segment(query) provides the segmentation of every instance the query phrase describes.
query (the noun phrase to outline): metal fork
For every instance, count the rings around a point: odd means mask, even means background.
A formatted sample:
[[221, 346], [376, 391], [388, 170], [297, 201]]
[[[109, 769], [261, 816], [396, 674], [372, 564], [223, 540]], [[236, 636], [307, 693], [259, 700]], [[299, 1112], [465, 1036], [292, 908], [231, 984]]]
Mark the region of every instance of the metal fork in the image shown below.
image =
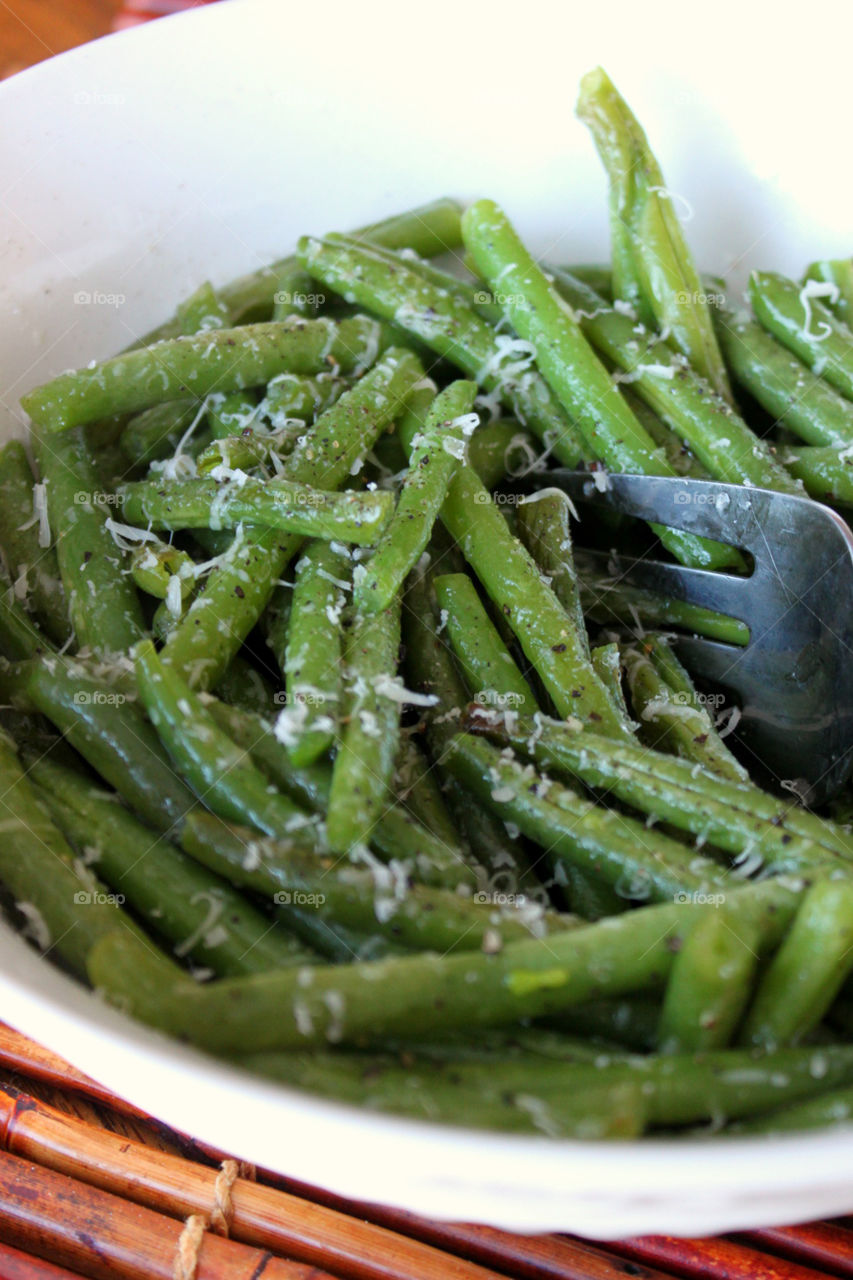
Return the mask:
[[743, 648], [699, 637], [680, 636], [674, 641], [679, 658], [694, 675], [732, 691], [742, 711], [735, 736], [776, 782], [798, 792], [807, 803], [817, 806], [838, 792], [853, 768], [853, 533], [834, 511], [808, 498], [710, 481], [607, 473], [605, 488], [593, 473], [555, 469], [511, 487], [528, 491], [548, 485], [561, 489], [575, 502], [598, 504], [652, 522], [689, 531], [748, 551], [755, 562], [749, 577], [690, 568], [648, 559], [608, 558], [612, 575], [658, 595], [702, 606], [741, 620], [749, 627], [750, 639]]

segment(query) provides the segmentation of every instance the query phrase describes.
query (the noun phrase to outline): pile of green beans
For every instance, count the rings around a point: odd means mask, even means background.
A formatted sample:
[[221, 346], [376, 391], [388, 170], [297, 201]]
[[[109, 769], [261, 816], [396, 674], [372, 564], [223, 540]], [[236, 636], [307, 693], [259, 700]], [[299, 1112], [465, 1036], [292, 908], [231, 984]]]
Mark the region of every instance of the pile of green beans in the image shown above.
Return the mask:
[[[735, 313], [699, 274], [646, 134], [600, 68], [583, 79], [579, 105], [609, 177], [612, 264], [570, 267], [538, 264], [503, 210], [485, 198], [464, 210], [446, 198], [350, 234], [305, 235], [291, 255], [229, 285], [201, 284], [156, 331], [127, 351], [57, 377], [25, 394], [35, 468], [19, 442], [0, 449], [0, 904], [34, 945], [137, 1019], [263, 1076], [377, 1110], [553, 1138], [624, 1139], [714, 1127], [741, 1132], [785, 1130], [853, 1119], [853, 838], [843, 798], [830, 818], [756, 785], [715, 713], [719, 699], [694, 687], [663, 627], [745, 644], [743, 623], [602, 579], [595, 557], [572, 547], [573, 508], [547, 477], [555, 465], [720, 479], [853, 504], [853, 267], [849, 260], [815, 261], [798, 284], [766, 271], [751, 278], [752, 314]], [[743, 571], [735, 549], [656, 524], [642, 537], [688, 566]], [[503, 481], [527, 472], [541, 481], [525, 499]], [[601, 517], [597, 545], [634, 535]]]

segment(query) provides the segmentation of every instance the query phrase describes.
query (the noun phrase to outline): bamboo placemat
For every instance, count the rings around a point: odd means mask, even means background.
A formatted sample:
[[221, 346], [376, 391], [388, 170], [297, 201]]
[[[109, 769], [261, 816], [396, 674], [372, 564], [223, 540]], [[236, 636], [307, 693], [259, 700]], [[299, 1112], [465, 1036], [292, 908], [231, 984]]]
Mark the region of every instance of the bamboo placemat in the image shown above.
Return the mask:
[[250, 1167], [154, 1121], [31, 1040], [0, 1023], [0, 1280], [57, 1280], [74, 1275], [110, 1280], [321, 1280], [489, 1280], [507, 1276], [523, 1280], [659, 1280], [672, 1276], [701, 1280], [816, 1280], [823, 1276], [853, 1277], [853, 1219], [700, 1240], [650, 1237], [603, 1244], [560, 1235], [522, 1236], [483, 1226], [436, 1223], [399, 1210], [359, 1203]]

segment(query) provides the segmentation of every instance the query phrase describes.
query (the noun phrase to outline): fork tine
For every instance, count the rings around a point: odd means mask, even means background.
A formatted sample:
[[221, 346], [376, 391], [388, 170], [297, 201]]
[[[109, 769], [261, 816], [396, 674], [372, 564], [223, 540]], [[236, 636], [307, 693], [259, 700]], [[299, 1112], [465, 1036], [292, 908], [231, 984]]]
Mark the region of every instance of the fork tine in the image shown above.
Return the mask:
[[751, 579], [699, 569], [693, 569], [652, 560], [629, 560], [614, 556], [609, 558], [610, 572], [616, 571], [615, 581], [622, 581], [656, 594], [699, 606], [743, 620], [749, 616], [748, 597]]
[[[574, 500], [595, 502], [655, 524], [681, 529], [748, 550], [758, 558], [767, 546], [762, 531], [770, 523], [778, 524], [781, 514], [789, 513], [792, 520], [808, 514], [817, 519], [823, 518], [823, 510], [807, 498], [717, 482], [673, 477], [575, 471], [563, 468], [547, 472], [546, 482], [550, 486], [559, 488]], [[526, 478], [517, 488], [530, 492], [532, 480]], [[541, 486], [543, 478], [539, 476], [531, 479]]]
[[738, 687], [742, 685], [742, 680], [738, 677], [744, 674], [738, 670], [746, 660], [747, 649], [699, 637], [679, 636], [672, 639], [672, 644], [685, 667], [697, 674], [710, 683]]

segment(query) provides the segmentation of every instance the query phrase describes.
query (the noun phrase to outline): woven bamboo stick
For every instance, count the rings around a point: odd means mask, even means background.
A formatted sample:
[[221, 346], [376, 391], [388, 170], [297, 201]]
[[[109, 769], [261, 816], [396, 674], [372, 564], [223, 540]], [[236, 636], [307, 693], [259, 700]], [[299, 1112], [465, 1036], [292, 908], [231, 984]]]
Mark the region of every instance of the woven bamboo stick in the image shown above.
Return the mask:
[[826, 1280], [822, 1273], [794, 1262], [751, 1249], [719, 1237], [689, 1240], [666, 1236], [650, 1236], [610, 1243], [606, 1246], [622, 1256], [646, 1265], [662, 1267], [676, 1276], [686, 1276], [693, 1280]]
[[53, 1264], [0, 1243], [0, 1277], [4, 1280], [79, 1280], [79, 1273], [74, 1273]]
[[192, 1248], [184, 1224], [60, 1174], [5, 1153], [0, 1153], [0, 1234], [9, 1244], [97, 1280], [219, 1280], [298, 1280], [334, 1280], [328, 1274], [302, 1264], [279, 1260], [259, 1250], [202, 1231], [197, 1250]]
[[774, 1253], [805, 1265], [827, 1271], [831, 1274], [847, 1278], [853, 1277], [853, 1231], [844, 1227], [830, 1223], [812, 1223], [797, 1227], [766, 1229], [745, 1234], [740, 1238], [748, 1245]]
[[365, 1223], [275, 1189], [240, 1178], [225, 1178], [217, 1171], [153, 1149], [74, 1118], [9, 1088], [0, 1090], [0, 1145], [11, 1153], [154, 1210], [182, 1218], [192, 1214], [205, 1215], [235, 1239], [329, 1269], [354, 1280], [500, 1280], [494, 1273], [369, 1223]]
[[146, 1113], [119, 1098], [95, 1080], [81, 1072], [22, 1033], [16, 1031], [0, 1022], [0, 1062], [9, 1070], [22, 1073], [63, 1090], [73, 1090], [83, 1093], [94, 1101], [103, 1103], [124, 1114], [132, 1115], [138, 1118], [147, 1119]]

